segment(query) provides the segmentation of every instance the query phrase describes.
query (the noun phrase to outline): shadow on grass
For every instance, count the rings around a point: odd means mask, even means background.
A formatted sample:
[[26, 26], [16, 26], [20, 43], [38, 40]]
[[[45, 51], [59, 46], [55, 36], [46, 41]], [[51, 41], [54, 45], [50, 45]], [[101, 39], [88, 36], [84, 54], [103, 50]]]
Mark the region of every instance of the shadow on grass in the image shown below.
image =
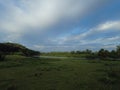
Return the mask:
[[6, 68], [19, 67], [23, 65], [21, 63], [13, 62], [8, 62], [0, 64], [0, 69]]
[[120, 83], [120, 72], [119, 71], [111, 70], [106, 70], [105, 74], [106, 72], [106, 75], [100, 78], [99, 81], [105, 84], [111, 85], [112, 84], [116, 84]]
[[7, 90], [17, 90], [17, 86], [15, 85], [9, 85], [7, 88]]
[[11, 83], [15, 80], [13, 79], [7, 79], [3, 80], [0, 80], [0, 86], [2, 89], [0, 90], [17, 90], [17, 86], [14, 84], [9, 84]]

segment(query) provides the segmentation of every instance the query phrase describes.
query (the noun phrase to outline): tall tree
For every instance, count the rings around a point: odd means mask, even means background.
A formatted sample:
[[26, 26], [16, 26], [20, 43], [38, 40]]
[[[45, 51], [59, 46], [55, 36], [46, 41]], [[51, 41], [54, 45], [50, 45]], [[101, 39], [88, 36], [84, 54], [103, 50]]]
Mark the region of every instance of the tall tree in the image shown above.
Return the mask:
[[109, 57], [109, 51], [104, 49], [100, 49], [102, 50], [99, 50], [98, 55], [99, 58], [101, 59], [105, 59]]
[[118, 47], [117, 45], [116, 54], [117, 52], [117, 57], [120, 58], [120, 44]]

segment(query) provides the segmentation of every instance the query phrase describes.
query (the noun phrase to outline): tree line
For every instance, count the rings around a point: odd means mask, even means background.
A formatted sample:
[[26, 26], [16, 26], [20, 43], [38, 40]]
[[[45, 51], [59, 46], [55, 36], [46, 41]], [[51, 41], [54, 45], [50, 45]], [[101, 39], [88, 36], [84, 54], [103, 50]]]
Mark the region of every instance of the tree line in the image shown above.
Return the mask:
[[95, 51], [95, 52], [91, 50], [88, 49], [84, 51], [71, 51], [71, 54], [85, 54], [85, 57], [89, 59], [103, 59], [101, 60], [108, 59], [120, 59], [120, 45], [118, 46], [117, 46], [115, 50], [110, 51], [105, 49], [100, 49], [99, 51]]

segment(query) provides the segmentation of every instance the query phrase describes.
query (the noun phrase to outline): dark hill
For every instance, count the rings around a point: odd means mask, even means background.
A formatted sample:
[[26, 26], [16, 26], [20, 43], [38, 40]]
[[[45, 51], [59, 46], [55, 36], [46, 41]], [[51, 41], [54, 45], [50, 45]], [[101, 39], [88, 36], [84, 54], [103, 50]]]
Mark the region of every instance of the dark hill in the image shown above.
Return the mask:
[[29, 49], [22, 45], [15, 43], [0, 43], [0, 53], [5, 54], [3, 55], [8, 55], [15, 54], [27, 56], [33, 56], [41, 54], [40, 53], [40, 52]]

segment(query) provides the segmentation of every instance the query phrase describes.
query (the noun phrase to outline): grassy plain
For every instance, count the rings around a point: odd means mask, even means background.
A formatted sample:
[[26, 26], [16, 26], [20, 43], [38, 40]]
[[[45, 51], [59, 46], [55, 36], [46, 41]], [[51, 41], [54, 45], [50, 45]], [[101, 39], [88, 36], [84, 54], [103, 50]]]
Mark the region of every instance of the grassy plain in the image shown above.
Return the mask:
[[86, 54], [73, 54], [69, 52], [51, 52], [49, 53], [43, 53], [40, 55], [45, 56], [49, 56], [62, 57], [75, 57], [78, 58], [76, 57], [80, 58], [84, 58], [88, 55]]
[[11, 56], [7, 56], [5, 60], [5, 61], [0, 62], [0, 90], [120, 90], [120, 61], [115, 61], [91, 60], [84, 60], [64, 59], [55, 59], [35, 58], [25, 57], [13, 55]]

